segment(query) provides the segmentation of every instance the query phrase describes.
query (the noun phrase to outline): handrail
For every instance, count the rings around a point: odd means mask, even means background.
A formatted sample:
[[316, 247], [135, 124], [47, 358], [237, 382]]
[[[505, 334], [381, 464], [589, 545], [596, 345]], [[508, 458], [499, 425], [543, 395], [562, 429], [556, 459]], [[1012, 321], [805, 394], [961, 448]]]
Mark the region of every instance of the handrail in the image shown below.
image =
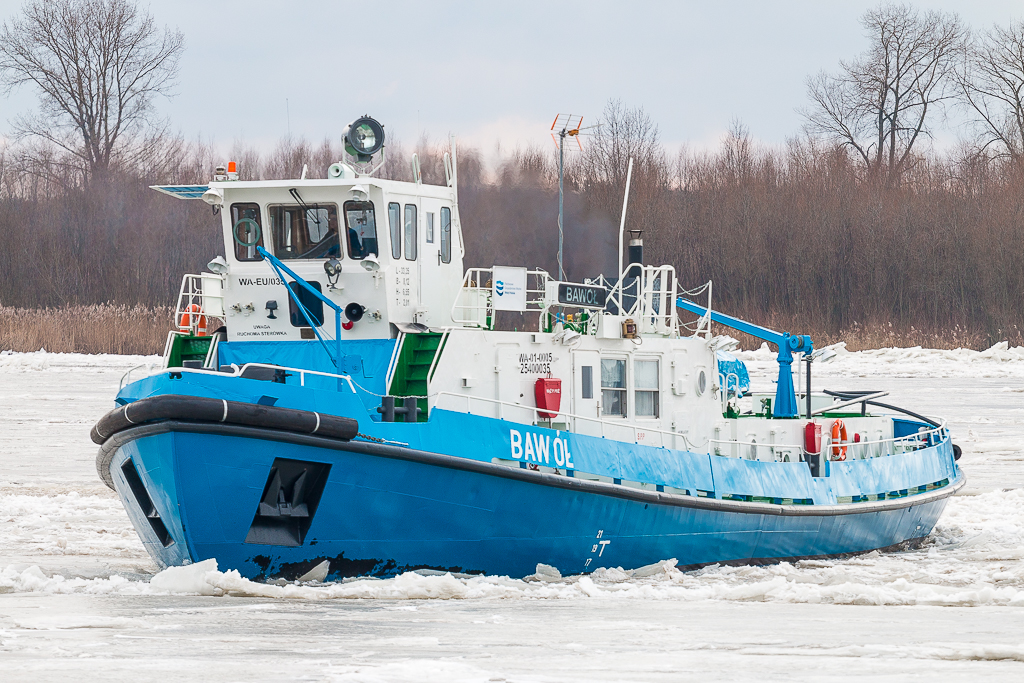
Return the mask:
[[[174, 315], [174, 321], [177, 326], [183, 317], [187, 316], [189, 331], [194, 333], [200, 319], [205, 316], [223, 316], [223, 280], [222, 276], [210, 273], [204, 274], [183, 274], [181, 285]], [[205, 281], [221, 281], [221, 294], [216, 294], [205, 291], [204, 285]], [[212, 310], [212, 303], [219, 301], [219, 310]], [[194, 303], [199, 310], [189, 310]], [[204, 305], [209, 302], [210, 306]]]
[[723, 390], [721, 394], [721, 404], [723, 413], [726, 411], [729, 399], [729, 378], [735, 378], [735, 395], [737, 399], [740, 398], [739, 389], [740, 382], [738, 374], [734, 372], [723, 373], [719, 372], [718, 375], [721, 386]]
[[175, 367], [157, 367], [147, 364], [141, 364], [130, 369], [123, 375], [119, 389], [125, 385], [124, 380], [136, 370], [148, 366], [151, 371], [148, 376], [153, 376], [166, 372], [200, 374], [207, 376], [213, 374], [226, 377], [241, 378], [246, 368], [252, 367], [259, 368], [269, 368], [298, 374], [300, 379], [300, 386], [305, 386], [305, 375], [314, 375], [334, 378], [339, 380], [339, 386], [342, 381], [346, 382], [353, 393], [358, 394], [354, 383], [350, 375], [346, 375], [264, 363], [252, 362], [239, 366], [232, 364], [232, 372], [222, 372], [216, 369]]
[[448, 327], [445, 328], [436, 350], [427, 374], [427, 378], [428, 386], [434, 374], [436, 367], [441, 355], [441, 352], [447, 340], [452, 328]]
[[881, 391], [869, 394], [857, 398], [844, 401], [811, 411], [810, 415], [813, 416], [828, 412], [833, 412], [841, 408], [847, 407], [858, 403], [862, 403], [888, 395], [889, 391]]
[[[577, 419], [602, 424], [602, 437], [604, 437], [604, 426], [606, 425], [616, 428], [623, 428], [632, 429], [634, 433], [634, 442], [638, 443], [637, 432], [653, 432], [683, 439], [684, 443], [688, 448], [693, 446], [685, 434], [668, 430], [631, 423], [618, 423], [598, 418], [560, 411], [555, 416], [559, 417]], [[469, 401], [477, 400], [502, 406], [508, 406], [535, 413], [540, 409], [535, 407], [468, 394], [460, 394], [452, 392], [441, 391], [431, 395], [436, 397], [447, 396], [463, 399], [467, 399], [467, 409], [469, 409]]]
[[407, 334], [399, 330], [395, 342], [389, 362], [388, 368], [385, 379], [385, 391], [390, 391], [391, 384], [398, 365], [398, 359], [404, 338]]
[[[489, 317], [493, 318], [493, 302], [490, 297], [491, 288], [482, 284], [484, 274], [489, 274], [493, 279], [493, 268], [480, 268], [474, 267], [466, 270], [460, 289], [451, 310], [452, 322], [462, 326], [487, 327], [481, 324], [481, 316], [467, 317], [481, 313], [484, 321]], [[546, 283], [552, 279], [546, 270], [537, 269], [527, 271], [526, 305], [528, 310], [539, 311], [542, 315], [545, 310]], [[472, 292], [482, 293], [484, 297], [482, 303], [472, 302], [463, 305], [463, 297]], [[530, 277], [540, 278], [542, 285], [540, 289], [529, 289]]]
[[298, 373], [300, 377], [300, 386], [305, 386], [305, 374], [335, 378], [341, 381], [347, 382], [352, 392], [357, 393], [350, 375], [345, 375], [334, 373], [297, 368], [288, 367], [271, 364], [254, 362], [243, 364], [237, 373], [231, 373], [241, 376], [244, 372], [246, 368], [253, 367], [271, 368], [277, 370], [283, 370]]
[[[602, 438], [604, 438], [604, 425], [610, 425], [614, 427], [632, 429], [634, 433], [634, 442], [638, 444], [637, 431], [652, 432], [683, 439], [684, 446], [691, 451], [694, 447], [685, 434], [631, 423], [617, 423], [593, 417], [564, 412], [558, 412], [557, 417], [577, 419], [602, 424]], [[871, 441], [833, 443], [826, 434], [820, 452], [824, 453], [828, 448], [845, 446], [851, 448], [879, 444], [904, 442], [908, 443], [924, 441], [926, 436], [945, 431], [945, 419], [940, 426], [914, 434]], [[470, 401], [476, 400], [501, 406], [508, 406], [533, 413], [539, 410], [535, 407], [468, 394], [440, 391], [431, 397], [449, 396], [467, 400], [467, 412], [470, 408]], [[705, 443], [710, 446], [711, 443], [745, 446], [764, 447], [774, 449], [791, 449], [803, 452], [803, 444], [778, 444], [708, 438]], [[715, 453], [711, 453], [709, 448], [709, 454], [730, 457]], [[880, 454], [870, 457], [884, 457]]]
[[[678, 291], [678, 279], [673, 265], [651, 266], [635, 262], [629, 264], [619, 275], [619, 280], [610, 288], [608, 299], [615, 303], [620, 315], [627, 315], [637, 319], [641, 333], [648, 333], [677, 335], [677, 316], [674, 309]], [[629, 287], [636, 290], [629, 295], [634, 297], [633, 305], [627, 312], [624, 308], [623, 300], [627, 293], [626, 276], [633, 269], [640, 270], [640, 276], [631, 280]], [[656, 285], [660, 278], [660, 285]]]

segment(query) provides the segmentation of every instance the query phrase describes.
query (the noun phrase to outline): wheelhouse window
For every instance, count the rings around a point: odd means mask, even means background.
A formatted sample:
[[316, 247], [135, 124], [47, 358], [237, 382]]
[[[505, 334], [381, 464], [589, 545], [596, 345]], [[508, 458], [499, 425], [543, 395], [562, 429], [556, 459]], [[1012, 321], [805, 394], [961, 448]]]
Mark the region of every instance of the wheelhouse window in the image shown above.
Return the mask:
[[338, 233], [338, 214], [336, 205], [276, 205], [268, 208], [269, 218], [269, 227], [273, 236], [275, 255], [281, 260], [298, 259], [322, 259], [341, 256]]
[[392, 258], [396, 260], [402, 258], [402, 232], [401, 209], [400, 203], [393, 202], [388, 204], [388, 216], [391, 244]]
[[410, 204], [405, 204], [405, 256], [406, 260], [415, 261], [417, 258], [417, 209], [416, 205]]
[[257, 261], [261, 258], [256, 251], [257, 247], [264, 246], [261, 221], [260, 208], [257, 203], [236, 203], [231, 205], [230, 212], [235, 258], [240, 261]]
[[425, 224], [426, 237], [425, 241], [428, 243], [435, 243], [435, 222], [434, 224], [435, 215], [432, 211], [425, 214]]
[[375, 220], [374, 205], [369, 201], [348, 201], [343, 205], [345, 217], [348, 248], [350, 257], [357, 260], [365, 259], [370, 254], [378, 256], [377, 236]]
[[451, 263], [451, 209], [447, 207], [442, 207], [440, 215], [440, 240], [441, 262], [446, 263]]
[[636, 417], [659, 417], [660, 406], [659, 401], [659, 360], [635, 360], [633, 365], [635, 411]]
[[616, 416], [625, 417], [627, 405], [625, 376], [626, 372], [626, 361], [618, 359], [601, 359], [602, 414], [606, 416]]

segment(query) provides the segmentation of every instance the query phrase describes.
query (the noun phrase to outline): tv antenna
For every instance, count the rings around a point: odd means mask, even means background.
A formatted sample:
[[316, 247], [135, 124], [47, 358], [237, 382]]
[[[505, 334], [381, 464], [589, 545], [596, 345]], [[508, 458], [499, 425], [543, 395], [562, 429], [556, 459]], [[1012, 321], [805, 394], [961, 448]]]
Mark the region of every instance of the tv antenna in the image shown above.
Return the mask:
[[575, 139], [581, 152], [582, 148], [579, 138], [581, 131], [582, 116], [570, 114], [558, 114], [551, 127], [551, 134], [559, 149], [559, 195], [558, 218], [558, 261], [559, 281], [565, 281], [563, 262], [563, 216], [564, 194], [563, 190], [565, 141], [567, 137]]

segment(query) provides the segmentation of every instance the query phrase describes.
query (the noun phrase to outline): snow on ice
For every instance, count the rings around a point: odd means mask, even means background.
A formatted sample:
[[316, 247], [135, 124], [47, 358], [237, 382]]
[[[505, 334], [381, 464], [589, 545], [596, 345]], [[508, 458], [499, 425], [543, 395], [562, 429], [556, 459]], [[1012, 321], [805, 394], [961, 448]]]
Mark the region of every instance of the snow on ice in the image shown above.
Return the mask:
[[[172, 666], [167, 657], [187, 657], [212, 680], [277, 680], [298, 678], [339, 681], [458, 680], [672, 680], [759, 677], [783, 680], [929, 673], [946, 680], [1024, 676], [1024, 516], [1024, 451], [1019, 434], [1024, 421], [1024, 348], [998, 344], [987, 350], [884, 349], [852, 353], [839, 346], [834, 361], [814, 367], [815, 388], [888, 390], [894, 403], [948, 419], [956, 442], [963, 446], [968, 488], [953, 499], [923, 547], [913, 551], [752, 567], [713, 566], [681, 573], [672, 559], [643, 568], [602, 568], [586, 576], [564, 576], [542, 564], [530, 578], [463, 576], [430, 572], [330, 583], [258, 583], [219, 568], [215, 560], [158, 571], [146, 554], [115, 495], [98, 482], [88, 429], [110, 406], [122, 374], [133, 366], [156, 363], [157, 357], [0, 352], [0, 586], [0, 658], [7, 680], [33, 680], [86, 671], [110, 680], [139, 680], [139, 670], [152, 677]], [[756, 390], [770, 390], [777, 370], [773, 352], [766, 348], [737, 354], [748, 363]], [[240, 642], [262, 655], [248, 664], [227, 656]], [[312, 618], [321, 630], [308, 633], [301, 624]]]

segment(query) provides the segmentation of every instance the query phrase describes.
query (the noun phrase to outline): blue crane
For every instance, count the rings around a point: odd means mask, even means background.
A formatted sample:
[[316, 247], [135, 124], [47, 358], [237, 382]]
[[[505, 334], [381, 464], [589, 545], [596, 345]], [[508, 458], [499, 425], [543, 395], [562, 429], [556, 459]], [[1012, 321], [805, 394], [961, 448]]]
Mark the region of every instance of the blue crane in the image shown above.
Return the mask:
[[[779, 371], [776, 396], [773, 408], [774, 416], [782, 418], [794, 418], [799, 416], [791, 369], [794, 351], [808, 354], [813, 351], [813, 343], [809, 335], [792, 335], [788, 333], [780, 333], [726, 314], [710, 311], [710, 317], [712, 321], [761, 339], [778, 347], [778, 355]], [[678, 307], [701, 316], [708, 315], [708, 309], [681, 297], [675, 302]]]

